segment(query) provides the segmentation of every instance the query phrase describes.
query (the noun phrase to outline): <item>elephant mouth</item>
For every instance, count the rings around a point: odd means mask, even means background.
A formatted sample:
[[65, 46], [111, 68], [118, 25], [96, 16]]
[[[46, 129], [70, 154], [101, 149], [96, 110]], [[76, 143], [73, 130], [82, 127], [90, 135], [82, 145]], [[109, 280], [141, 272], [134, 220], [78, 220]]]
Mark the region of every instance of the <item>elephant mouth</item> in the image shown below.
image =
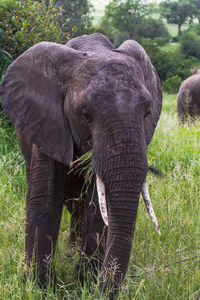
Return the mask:
[[[106, 191], [105, 186], [103, 182], [100, 177], [96, 174], [96, 182], [98, 197], [100, 210], [102, 217], [103, 220], [106, 226], [108, 226], [108, 215], [107, 210], [106, 195]], [[161, 235], [161, 234], [153, 208], [150, 197], [147, 184], [145, 179], [142, 185], [141, 189], [141, 193], [146, 207], [153, 224], [155, 228], [159, 235]]]

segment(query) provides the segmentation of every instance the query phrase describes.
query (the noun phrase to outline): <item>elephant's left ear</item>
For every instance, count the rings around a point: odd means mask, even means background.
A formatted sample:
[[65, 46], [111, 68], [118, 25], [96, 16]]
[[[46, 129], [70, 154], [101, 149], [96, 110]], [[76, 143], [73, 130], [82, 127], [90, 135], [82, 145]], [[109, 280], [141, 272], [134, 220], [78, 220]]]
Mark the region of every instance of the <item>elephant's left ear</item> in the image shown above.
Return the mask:
[[29, 137], [32, 142], [43, 152], [56, 160], [68, 165], [73, 159], [73, 140], [68, 122], [64, 113], [63, 106], [65, 90], [69, 79], [73, 70], [74, 65], [85, 56], [80, 52], [65, 46], [54, 43], [42, 42], [32, 47], [19, 57], [9, 66], [7, 70], [0, 88], [0, 92], [3, 110], [8, 116], [21, 130], [25, 134]]
[[161, 83], [156, 70], [152, 64], [149, 57], [143, 48], [140, 44], [133, 40], [126, 40], [116, 51], [131, 57], [140, 64], [143, 73], [143, 77], [145, 86], [151, 95], [151, 113], [145, 119], [145, 128], [147, 146], [151, 140], [155, 130], [161, 112], [162, 106], [162, 92]]

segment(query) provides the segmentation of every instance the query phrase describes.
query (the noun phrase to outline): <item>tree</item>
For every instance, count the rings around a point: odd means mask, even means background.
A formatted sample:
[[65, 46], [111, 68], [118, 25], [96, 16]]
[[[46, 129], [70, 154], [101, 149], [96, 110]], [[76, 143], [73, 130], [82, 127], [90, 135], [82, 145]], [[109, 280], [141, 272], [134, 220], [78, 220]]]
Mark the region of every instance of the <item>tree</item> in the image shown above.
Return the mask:
[[190, 57], [192, 56], [198, 59], [200, 59], [200, 24], [193, 24], [193, 25], [189, 27], [187, 31], [184, 32], [179, 40], [181, 53], [186, 57]]
[[80, 0], [76, 1], [66, 0], [54, 0], [56, 6], [62, 6], [62, 21], [61, 23], [62, 31], [71, 35], [69, 37], [81, 35], [85, 33], [88, 33], [92, 27], [92, 19], [93, 19], [90, 14], [92, 6], [89, 2], [88, 0]]
[[199, 24], [200, 22], [200, 1], [198, 0], [188, 0], [196, 6], [196, 15], [198, 19]]
[[108, 24], [112, 27], [117, 30], [121, 33], [126, 34], [127, 39], [132, 39], [134, 35], [136, 26], [140, 19], [149, 14], [151, 6], [146, 4], [146, 3], [141, 0], [129, 0], [123, 1], [117, 0], [113, 0], [106, 6], [105, 13], [102, 23], [103, 22]]
[[167, 21], [167, 23], [172, 24], [177, 24], [178, 26], [178, 34], [181, 35], [181, 26], [187, 21], [191, 22], [196, 15], [196, 6], [191, 1], [183, 0], [180, 0], [176, 1], [172, 1], [174, 2], [166, 1], [160, 3], [161, 14]]

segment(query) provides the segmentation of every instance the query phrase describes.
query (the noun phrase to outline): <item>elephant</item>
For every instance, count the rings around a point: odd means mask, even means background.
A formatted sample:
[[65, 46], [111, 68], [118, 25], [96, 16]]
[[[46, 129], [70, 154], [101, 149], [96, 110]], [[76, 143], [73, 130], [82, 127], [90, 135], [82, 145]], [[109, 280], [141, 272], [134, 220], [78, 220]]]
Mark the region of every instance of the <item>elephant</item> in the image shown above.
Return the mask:
[[183, 124], [184, 123], [188, 120], [193, 123], [200, 115], [200, 101], [199, 97], [200, 91], [200, 73], [195, 73], [195, 74], [186, 79], [180, 86], [177, 98], [177, 109], [179, 124]]
[[[71, 231], [70, 242], [73, 243], [77, 236], [81, 238], [81, 253], [78, 265], [81, 269], [87, 257], [95, 264], [99, 260], [101, 264], [101, 271], [99, 281], [99, 293], [107, 295], [108, 299], [114, 299], [125, 276], [129, 263], [140, 195], [141, 192], [155, 228], [160, 233], [151, 203], [146, 182], [148, 168], [147, 155], [147, 147], [153, 136], [162, 108], [162, 92], [160, 79], [143, 47], [134, 40], [126, 40], [117, 50], [105, 35], [98, 33], [72, 38], [66, 45], [49, 42], [41, 42], [33, 46], [16, 59], [6, 70], [0, 89], [3, 110], [14, 123], [20, 148], [25, 159], [28, 188], [26, 206], [25, 250], [27, 267], [33, 256], [41, 286], [45, 286], [47, 274], [51, 273], [53, 282], [56, 277], [52, 261], [56, 246], [63, 207], [65, 204], [71, 215]], [[73, 171], [70, 166], [74, 160], [88, 152], [92, 152], [92, 167], [95, 174], [87, 190], [83, 192], [84, 175]]]

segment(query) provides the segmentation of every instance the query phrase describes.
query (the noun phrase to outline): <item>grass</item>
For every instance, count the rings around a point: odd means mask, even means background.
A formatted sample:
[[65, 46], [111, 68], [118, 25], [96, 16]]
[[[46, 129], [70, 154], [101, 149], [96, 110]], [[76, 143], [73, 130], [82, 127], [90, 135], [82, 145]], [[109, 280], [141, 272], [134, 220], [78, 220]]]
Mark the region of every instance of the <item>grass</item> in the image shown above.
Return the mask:
[[176, 49], [179, 45], [179, 43], [168, 43], [170, 44], [166, 44], [166, 45], [161, 47], [161, 50], [166, 51], [172, 51]]
[[[178, 26], [175, 24], [168, 24], [166, 23], [166, 26], [171, 36], [173, 37], [178, 35]], [[181, 27], [181, 31], [183, 32], [188, 29], [189, 25], [190, 24], [183, 24]], [[167, 21], [163, 21], [165, 22]]]
[[[152, 141], [148, 149], [148, 160], [154, 166], [162, 170], [165, 174], [165, 178], [159, 178], [149, 173], [147, 177], [147, 181], [152, 201], [161, 232], [161, 237], [157, 234], [148, 216], [143, 202], [140, 203], [132, 253], [128, 271], [118, 299], [200, 299], [200, 239], [200, 159], [200, 122], [192, 126], [179, 126], [176, 114], [176, 95], [164, 95], [163, 108], [159, 123]], [[25, 202], [27, 188], [26, 184], [25, 167], [12, 127], [7, 123], [7, 119], [3, 118], [0, 130], [0, 230], [0, 299], [42, 299], [42, 293], [35, 282], [27, 281], [26, 285], [23, 284], [24, 248]], [[69, 215], [65, 210], [62, 219], [55, 261], [59, 284], [55, 294], [48, 286], [46, 299], [96, 299], [97, 285], [88, 279], [89, 285], [82, 288], [75, 276], [74, 269], [78, 256], [78, 248], [69, 249], [67, 239], [69, 232]]]
[[104, 14], [105, 6], [109, 4], [110, 0], [90, 0], [90, 1], [93, 6], [94, 10], [92, 11], [92, 15], [94, 19], [93, 18], [93, 23], [95, 26], [99, 24], [101, 19], [102, 18]]

